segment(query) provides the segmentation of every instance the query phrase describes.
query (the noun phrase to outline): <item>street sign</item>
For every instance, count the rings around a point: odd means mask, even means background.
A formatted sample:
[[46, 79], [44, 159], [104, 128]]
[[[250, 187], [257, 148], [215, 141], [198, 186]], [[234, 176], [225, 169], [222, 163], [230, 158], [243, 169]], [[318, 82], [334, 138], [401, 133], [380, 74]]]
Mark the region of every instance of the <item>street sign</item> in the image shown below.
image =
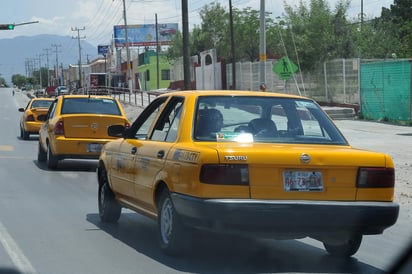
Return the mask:
[[298, 71], [298, 69], [297, 65], [292, 62], [288, 57], [284, 56], [274, 65], [272, 69], [281, 79], [285, 80], [289, 80], [292, 76], [294, 73]]
[[110, 47], [109, 45], [98, 45], [98, 54], [105, 56], [108, 54]]

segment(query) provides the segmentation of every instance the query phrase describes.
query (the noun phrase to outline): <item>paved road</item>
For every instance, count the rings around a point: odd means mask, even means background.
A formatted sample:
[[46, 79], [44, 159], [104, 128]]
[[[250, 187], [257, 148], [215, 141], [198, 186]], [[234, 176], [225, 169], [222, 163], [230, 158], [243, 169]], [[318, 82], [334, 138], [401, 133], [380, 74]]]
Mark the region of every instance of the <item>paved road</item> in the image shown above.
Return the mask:
[[409, 158], [412, 128], [353, 121], [337, 121], [343, 132], [355, 146], [384, 151], [393, 154], [397, 166], [401, 171], [402, 191], [396, 194], [402, 199], [401, 216], [396, 225], [386, 231], [383, 235], [366, 237], [359, 251], [351, 259], [338, 259], [327, 255], [320, 243], [311, 239], [279, 241], [247, 239], [206, 235], [197, 243], [192, 252], [181, 258], [167, 257], [159, 251], [156, 240], [156, 224], [151, 220], [129, 211], [125, 211], [117, 225], [100, 224], [97, 213], [97, 203], [96, 162], [68, 160], [62, 162], [57, 171], [51, 171], [36, 161], [37, 145], [37, 136], [33, 136], [27, 141], [20, 140], [18, 122], [21, 114], [16, 110], [23, 105], [18, 94], [11, 96], [11, 90], [0, 89], [0, 203], [0, 270], [13, 269], [21, 273], [174, 273], [292, 273], [383, 273], [412, 238], [411, 208], [407, 182], [411, 177], [403, 178], [410, 171], [411, 163]]

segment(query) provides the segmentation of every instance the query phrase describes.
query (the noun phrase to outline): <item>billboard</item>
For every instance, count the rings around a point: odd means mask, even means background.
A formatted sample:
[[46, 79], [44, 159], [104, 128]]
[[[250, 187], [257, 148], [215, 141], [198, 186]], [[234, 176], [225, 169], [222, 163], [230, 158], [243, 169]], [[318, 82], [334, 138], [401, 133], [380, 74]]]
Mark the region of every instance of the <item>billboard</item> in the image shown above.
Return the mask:
[[[138, 25], [127, 25], [128, 39], [128, 46], [156, 46], [156, 24], [140, 24]], [[178, 25], [177, 23], [168, 23], [166, 24], [158, 24], [158, 39], [159, 45], [167, 45], [176, 34], [177, 33]], [[122, 47], [126, 46], [126, 40], [125, 29], [126, 29], [124, 25], [115, 25], [114, 28], [114, 39], [116, 47]]]

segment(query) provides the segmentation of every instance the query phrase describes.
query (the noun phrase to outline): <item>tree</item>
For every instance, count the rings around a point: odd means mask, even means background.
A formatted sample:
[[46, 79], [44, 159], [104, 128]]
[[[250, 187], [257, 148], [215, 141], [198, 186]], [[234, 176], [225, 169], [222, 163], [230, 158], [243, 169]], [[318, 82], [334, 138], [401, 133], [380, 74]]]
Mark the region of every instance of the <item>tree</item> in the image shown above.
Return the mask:
[[6, 80], [2, 77], [0, 77], [0, 86], [6, 86]]
[[[377, 26], [377, 30], [383, 32], [386, 30], [388, 31], [392, 41], [391, 45], [391, 49], [387, 54], [395, 53], [398, 57], [409, 58], [412, 54], [412, 48], [411, 44], [412, 40], [412, 23], [410, 19], [412, 16], [412, 0], [394, 0], [394, 4], [391, 5], [389, 9], [382, 7], [381, 16], [378, 20]], [[389, 26], [389, 31], [387, 29]]]
[[14, 74], [16, 75], [12, 75], [12, 83], [17, 86], [20, 87], [25, 86], [25, 85], [27, 82], [27, 80], [25, 76], [18, 74]]

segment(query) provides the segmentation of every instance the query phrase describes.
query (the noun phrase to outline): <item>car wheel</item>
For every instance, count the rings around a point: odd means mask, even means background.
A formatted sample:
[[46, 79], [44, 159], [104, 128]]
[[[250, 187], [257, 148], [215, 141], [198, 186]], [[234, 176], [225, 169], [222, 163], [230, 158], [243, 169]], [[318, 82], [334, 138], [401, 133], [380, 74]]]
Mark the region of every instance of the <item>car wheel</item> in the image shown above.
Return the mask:
[[38, 143], [38, 153], [37, 158], [38, 162], [45, 162], [47, 159], [47, 154], [42, 147], [39, 141]]
[[113, 223], [117, 222], [120, 217], [121, 213], [121, 206], [116, 200], [114, 194], [108, 185], [106, 172], [103, 171], [99, 179], [98, 201], [99, 217], [102, 222], [108, 222]]
[[47, 163], [47, 167], [50, 169], [56, 169], [58, 164], [58, 158], [53, 154], [49, 144], [47, 146], [47, 157], [46, 159]]
[[328, 244], [327, 242], [323, 242], [324, 248], [325, 246], [326, 251], [332, 255], [342, 257], [349, 257], [355, 254], [358, 250], [361, 244], [362, 240], [362, 235], [358, 234], [360, 235], [355, 235], [348, 239], [345, 243], [336, 245]]
[[24, 130], [24, 128], [21, 128], [20, 131], [20, 137], [24, 140], [28, 140], [30, 135], [27, 131]]
[[181, 254], [191, 241], [190, 231], [180, 220], [168, 191], [165, 190], [161, 193], [158, 205], [158, 231], [159, 235], [160, 245], [164, 253], [171, 255], [177, 255]]

